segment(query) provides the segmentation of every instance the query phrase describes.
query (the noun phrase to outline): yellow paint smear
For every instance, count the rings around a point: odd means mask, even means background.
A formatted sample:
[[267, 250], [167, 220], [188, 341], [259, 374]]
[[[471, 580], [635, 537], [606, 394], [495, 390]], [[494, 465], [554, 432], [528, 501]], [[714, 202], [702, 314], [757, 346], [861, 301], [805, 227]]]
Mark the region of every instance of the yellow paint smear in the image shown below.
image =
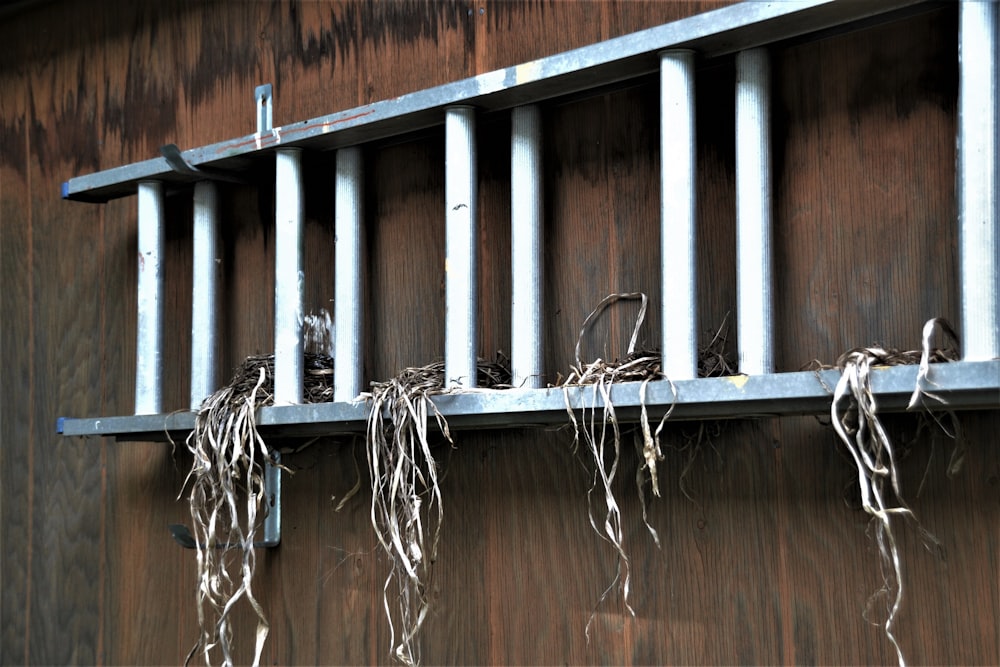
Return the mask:
[[515, 80], [517, 85], [535, 80], [540, 76], [541, 66], [537, 61], [532, 61], [516, 66], [515, 71]]
[[749, 375], [734, 375], [732, 376], [727, 376], [726, 379], [739, 389], [742, 389], [749, 380]]

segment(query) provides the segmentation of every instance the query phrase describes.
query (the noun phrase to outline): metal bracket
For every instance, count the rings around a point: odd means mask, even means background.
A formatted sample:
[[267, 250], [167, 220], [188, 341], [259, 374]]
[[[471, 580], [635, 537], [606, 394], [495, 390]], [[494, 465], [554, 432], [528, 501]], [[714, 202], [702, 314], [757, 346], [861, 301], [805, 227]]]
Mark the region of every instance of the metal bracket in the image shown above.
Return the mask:
[[266, 463], [264, 474], [266, 515], [263, 526], [264, 536], [263, 540], [255, 543], [256, 547], [275, 547], [279, 545], [281, 538], [281, 488], [282, 478], [280, 465], [281, 457], [280, 452], [274, 451], [271, 455], [271, 460]]
[[[196, 167], [186, 160], [178, 146], [171, 143], [160, 147], [160, 153], [172, 171], [176, 173], [203, 179], [239, 183], [243, 183], [243, 180], [228, 173], [202, 167]], [[254, 105], [256, 113], [258, 134], [270, 132], [273, 126], [272, 84], [268, 83], [256, 87], [254, 94]]]
[[[254, 548], [269, 548], [279, 546], [281, 538], [281, 482], [280, 453], [274, 450], [269, 461], [265, 464], [264, 475], [265, 497], [265, 518], [262, 526], [264, 538], [253, 543]], [[189, 549], [195, 549], [197, 544], [189, 528], [182, 524], [169, 524], [168, 528], [174, 540], [183, 547]], [[227, 543], [216, 546], [221, 549], [238, 548], [240, 544]]]
[[257, 134], [269, 132], [273, 129], [272, 85], [269, 83], [260, 85], [255, 88], [254, 96], [257, 119]]

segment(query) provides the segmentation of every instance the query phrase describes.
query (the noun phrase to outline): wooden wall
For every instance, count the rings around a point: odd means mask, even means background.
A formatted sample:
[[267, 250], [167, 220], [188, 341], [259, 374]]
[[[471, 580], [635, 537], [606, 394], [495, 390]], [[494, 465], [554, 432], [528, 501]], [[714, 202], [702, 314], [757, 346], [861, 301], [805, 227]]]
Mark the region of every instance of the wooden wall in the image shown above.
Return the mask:
[[[135, 352], [135, 199], [92, 205], [60, 201], [59, 184], [67, 178], [153, 157], [165, 142], [193, 148], [254, 131], [253, 86], [273, 82], [278, 126], [551, 54], [713, 8], [715, 2], [502, 0], [464, 1], [158, 2], [53, 0], [0, 17], [0, 495], [2, 578], [0, 661], [6, 664], [179, 664], [195, 641], [194, 554], [174, 544], [165, 526], [188, 520], [179, 493], [190, 458], [168, 445], [60, 438], [54, 434], [56, 417], [130, 414]], [[589, 643], [583, 629], [614, 572], [614, 556], [587, 523], [588, 474], [572, 455], [566, 431], [464, 432], [447, 460], [444, 533], [433, 585], [434, 608], [420, 639], [427, 664], [893, 663], [896, 657], [882, 633], [862, 618], [866, 600], [881, 582], [864, 514], [846, 504], [852, 474], [830, 430], [811, 418], [726, 423], [702, 449], [680, 489], [692, 427], [671, 427], [663, 497], [652, 504], [650, 519], [664, 541], [659, 551], [644, 530], [631, 480], [636, 457], [627, 453], [619, 486], [633, 566], [632, 618], [616, 594], [597, 607]], [[927, 317], [957, 318], [954, 175], [957, 26], [955, 7], [946, 5], [903, 22], [774, 48], [779, 367], [789, 371], [873, 341], [914, 349]], [[643, 290], [659, 303], [658, 96], [654, 82], [642, 81], [617, 93], [544, 105], [546, 180], [546, 365], [551, 380], [566, 372], [581, 321], [607, 292]], [[256, 588], [272, 624], [264, 658], [268, 664], [359, 664], [391, 661], [381, 598], [387, 565], [372, 534], [364, 491], [337, 514], [333, 507], [356, 479], [351, 441], [317, 443], [290, 459], [297, 472], [285, 485], [282, 545], [260, 554]], [[920, 441], [905, 462], [904, 484], [923, 523], [948, 549], [944, 560], [924, 550], [914, 530], [903, 532], [906, 599], [897, 634], [912, 663], [1000, 663], [1000, 589], [997, 578], [1000, 461], [993, 443], [1000, 421], [997, 411], [963, 414], [969, 449], [961, 476], [946, 478], [947, 441]], [[443, 149], [440, 129], [367, 150], [367, 381], [440, 357], [443, 350]], [[700, 328], [706, 340], [735, 308], [732, 58], [701, 62], [698, 75]], [[272, 345], [273, 194], [266, 185], [224, 188], [225, 368]], [[509, 204], [507, 120], [500, 114], [480, 122], [482, 354], [509, 349]], [[169, 409], [186, 407], [190, 321], [190, 202], [183, 192], [169, 198], [166, 402]], [[332, 292], [332, 195], [329, 156], [312, 156], [307, 211], [308, 308], [328, 307]], [[635, 313], [623, 307], [597, 326], [584, 348], [588, 356], [621, 354]], [[644, 342], [655, 345], [662, 315], [652, 308]], [[246, 614], [239, 630], [249, 660], [253, 626]]]

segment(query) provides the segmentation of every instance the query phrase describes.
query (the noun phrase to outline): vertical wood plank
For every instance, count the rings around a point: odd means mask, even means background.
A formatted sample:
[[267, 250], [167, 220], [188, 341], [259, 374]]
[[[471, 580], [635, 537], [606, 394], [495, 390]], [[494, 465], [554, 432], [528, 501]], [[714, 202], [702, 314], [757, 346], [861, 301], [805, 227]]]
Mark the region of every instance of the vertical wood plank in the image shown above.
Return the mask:
[[368, 290], [370, 346], [365, 349], [366, 376], [376, 381], [392, 377], [408, 366], [422, 366], [444, 355], [444, 217], [442, 213], [444, 198], [444, 132], [434, 131], [425, 138], [386, 148], [372, 155], [372, 196], [376, 199], [369, 208], [368, 245], [370, 249]]
[[[0, 100], [0, 118], [4, 119], [0, 142], [0, 279], [7, 289], [0, 290], [0, 311], [3, 315], [0, 330], [0, 385], [17, 391], [5, 391], [0, 406], [0, 438], [4, 444], [0, 449], [0, 542], [4, 550], [0, 571], [5, 594], [0, 599], [0, 613], [4, 620], [0, 635], [4, 659], [25, 664], [28, 659], [27, 643], [29, 635], [32, 515], [34, 510], [32, 489], [35, 443], [31, 405], [33, 400], [32, 371], [33, 332], [31, 286], [27, 278], [31, 273], [31, 224], [24, 214], [28, 209], [28, 133], [24, 106], [14, 105], [12, 96], [3, 96]], [[0, 81], [6, 91], [22, 86], [22, 79], [7, 70], [0, 70]]]
[[[546, 333], [545, 356], [550, 383], [560, 374], [567, 375], [583, 321], [607, 294], [619, 292], [645, 292], [653, 305], [659, 302], [658, 242], [659, 189], [651, 175], [658, 164], [655, 150], [657, 99], [647, 88], [634, 88], [614, 94], [553, 108], [544, 125], [547, 138], [544, 150], [547, 167], [546, 188], [547, 241], [545, 259], [547, 273], [545, 301], [549, 327]], [[599, 357], [610, 361], [623, 357], [637, 317], [638, 303], [625, 302], [594, 323], [580, 349], [585, 363]], [[638, 344], [647, 349], [655, 346], [660, 317], [654, 306], [650, 308]]]

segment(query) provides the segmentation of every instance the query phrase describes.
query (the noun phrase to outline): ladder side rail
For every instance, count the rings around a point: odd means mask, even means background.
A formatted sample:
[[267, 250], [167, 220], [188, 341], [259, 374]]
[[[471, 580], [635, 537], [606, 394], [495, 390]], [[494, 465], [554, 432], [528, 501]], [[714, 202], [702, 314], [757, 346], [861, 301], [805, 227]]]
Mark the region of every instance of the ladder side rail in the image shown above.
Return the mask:
[[[440, 124], [443, 110], [454, 105], [474, 105], [482, 111], [497, 111], [586, 91], [659, 71], [658, 54], [667, 49], [687, 48], [712, 57], [895, 12], [917, 11], [927, 0], [881, 0], [877, 2], [859, 2], [852, 0], [793, 0], [772, 3], [743, 2], [503, 69], [295, 123], [266, 132], [247, 135], [182, 152], [186, 164], [217, 170], [241, 170], [258, 154], [289, 146], [307, 147], [311, 150], [329, 150], [393, 137]], [[134, 194], [137, 181], [154, 179], [191, 183], [199, 177], [175, 173], [166, 159], [161, 157], [73, 178], [63, 184], [62, 197], [85, 201], [102, 201]]]

